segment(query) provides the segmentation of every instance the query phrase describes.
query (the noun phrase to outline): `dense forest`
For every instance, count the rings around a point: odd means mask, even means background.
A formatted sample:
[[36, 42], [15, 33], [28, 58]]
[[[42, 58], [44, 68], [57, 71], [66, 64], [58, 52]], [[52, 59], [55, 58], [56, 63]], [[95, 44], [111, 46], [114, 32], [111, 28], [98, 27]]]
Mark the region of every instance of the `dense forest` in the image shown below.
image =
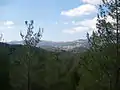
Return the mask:
[[[24, 42], [24, 45], [12, 45], [0, 42], [0, 90], [120, 90], [120, 0], [103, 0], [101, 5], [99, 5], [97, 17], [96, 30], [93, 30], [92, 36], [87, 33], [87, 37], [89, 46], [85, 51], [81, 53], [80, 51], [81, 49], [76, 52], [78, 53], [74, 53], [70, 51], [63, 51], [59, 50], [53, 51], [49, 51], [36, 47], [36, 45], [40, 42], [42, 37], [43, 29], [40, 28], [38, 32], [36, 33], [33, 32], [34, 27], [33, 26], [34, 22], [33, 20], [29, 21], [31, 22], [25, 21], [26, 28], [27, 26], [27, 31], [26, 35], [22, 34], [22, 32], [20, 32], [20, 34]], [[111, 17], [113, 21], [108, 21], [106, 18]]]

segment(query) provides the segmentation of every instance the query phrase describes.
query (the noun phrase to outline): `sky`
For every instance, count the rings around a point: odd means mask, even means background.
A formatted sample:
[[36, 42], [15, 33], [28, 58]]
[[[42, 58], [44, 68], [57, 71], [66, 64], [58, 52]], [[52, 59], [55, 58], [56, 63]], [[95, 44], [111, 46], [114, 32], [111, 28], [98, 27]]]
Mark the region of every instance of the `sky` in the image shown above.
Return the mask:
[[24, 22], [24, 21], [29, 20], [27, 21], [34, 20], [35, 24], [34, 22], [35, 29], [34, 27], [34, 32], [38, 32], [37, 31], [39, 27], [44, 28], [44, 31], [42, 39], [44, 40], [57, 41], [70, 41], [80, 39], [84, 39], [86, 38], [86, 34], [87, 32], [91, 33], [95, 28], [96, 20], [97, 9], [98, 10], [96, 6], [98, 4], [100, 4], [100, 0], [0, 0], [0, 33], [4, 35], [3, 36], [4, 41], [10, 41], [21, 40], [20, 33], [21, 30], [24, 34], [26, 29]]

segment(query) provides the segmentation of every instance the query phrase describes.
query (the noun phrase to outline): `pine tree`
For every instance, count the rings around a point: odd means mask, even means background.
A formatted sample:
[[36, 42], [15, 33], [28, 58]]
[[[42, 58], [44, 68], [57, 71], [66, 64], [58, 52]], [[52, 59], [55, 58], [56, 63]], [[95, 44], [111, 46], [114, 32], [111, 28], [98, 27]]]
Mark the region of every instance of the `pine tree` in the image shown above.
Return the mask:
[[27, 26], [27, 33], [28, 34], [24, 35], [20, 32], [20, 34], [24, 42], [24, 45], [28, 46], [27, 47], [28, 52], [27, 53], [27, 63], [28, 61], [27, 66], [27, 74], [28, 72], [27, 76], [28, 80], [27, 78], [28, 82], [28, 90], [31, 90], [31, 75], [30, 77], [31, 73], [31, 58], [32, 54], [30, 52], [30, 47], [36, 47], [38, 43], [39, 43], [42, 36], [43, 31], [43, 27], [42, 30], [40, 27], [39, 30], [37, 33], [34, 33], [33, 28], [34, 30], [34, 25], [33, 27], [34, 22], [32, 19], [29, 24], [28, 21], [25, 21], [25, 25]]
[[[119, 40], [120, 36], [120, 0], [103, 0], [103, 4], [99, 5], [99, 12], [97, 16], [98, 20], [97, 18], [97, 25], [96, 23], [97, 31], [95, 32], [93, 32], [92, 36], [89, 37], [89, 34], [87, 34], [89, 42], [91, 46], [90, 46], [92, 49], [92, 53], [93, 51], [97, 52], [101, 52], [100, 55], [100, 59], [102, 56], [104, 60], [100, 66], [101, 67], [106, 68], [104, 73], [107, 72], [110, 77], [110, 84], [113, 84], [111, 85], [110, 85], [110, 89], [119, 90], [120, 88], [119, 83], [120, 85], [120, 63], [119, 58], [120, 60], [119, 54], [120, 54], [119, 50], [120, 46], [120, 38]], [[104, 62], [105, 60], [107, 61], [110, 61], [105, 64]], [[112, 22], [108, 20], [110, 19], [107, 18], [111, 18], [112, 20]], [[112, 62], [112, 63], [109, 67], [108, 63], [109, 63]], [[110, 68], [111, 67], [113, 68]]]

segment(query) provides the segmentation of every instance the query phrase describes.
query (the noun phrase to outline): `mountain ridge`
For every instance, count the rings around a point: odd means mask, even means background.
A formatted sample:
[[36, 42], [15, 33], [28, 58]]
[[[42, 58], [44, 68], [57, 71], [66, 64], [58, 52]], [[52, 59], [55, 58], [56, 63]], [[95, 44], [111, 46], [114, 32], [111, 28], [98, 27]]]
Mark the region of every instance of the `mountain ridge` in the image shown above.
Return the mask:
[[[81, 47], [86, 48], [88, 47], [88, 45], [87, 41], [88, 43], [87, 39], [77, 39], [79, 40], [68, 41], [64, 41], [60, 42], [62, 41], [58, 42], [52, 41], [41, 40], [40, 44], [39, 42], [37, 46], [38, 47], [40, 47], [44, 49], [48, 49], [53, 50], [51, 49], [56, 50], [57, 49], [64, 50], [68, 51], [73, 49], [76, 48], [74, 49], [79, 48], [83, 48]], [[12, 41], [10, 42], [6, 42], [9, 44], [16, 44], [14, 45], [18, 44], [22, 44], [23, 46], [23, 41]]]

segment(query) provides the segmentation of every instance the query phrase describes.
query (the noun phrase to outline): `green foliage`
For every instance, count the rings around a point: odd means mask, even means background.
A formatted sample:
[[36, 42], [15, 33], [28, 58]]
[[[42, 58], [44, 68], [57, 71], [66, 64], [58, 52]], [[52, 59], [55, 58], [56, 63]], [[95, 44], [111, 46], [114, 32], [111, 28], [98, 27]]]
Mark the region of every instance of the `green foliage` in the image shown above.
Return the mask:
[[25, 21], [25, 24], [27, 28], [27, 32], [26, 35], [23, 35], [20, 31], [20, 34], [23, 40], [25, 45], [34, 46], [35, 46], [39, 43], [42, 36], [43, 31], [43, 27], [42, 30], [40, 27], [39, 30], [37, 33], [34, 33], [33, 28], [34, 30], [34, 25], [33, 27], [34, 22], [32, 19], [29, 24], [28, 21]]
[[[4, 47], [8, 44], [5, 44], [1, 43], [0, 46], [1, 46], [3, 47], [0, 47], [0, 88], [3, 90], [10, 90], [10, 84], [9, 81], [10, 83], [9, 73], [10, 69], [9, 71], [10, 65], [10, 64], [8, 52], [6, 48]], [[1, 45], [5, 45], [3, 46]]]
[[25, 65], [27, 68], [27, 75], [26, 73], [27, 77], [27, 82], [28, 86], [27, 84], [28, 90], [31, 90], [31, 64], [33, 64], [32, 61], [33, 63], [32, 57], [34, 53], [31, 53], [29, 50], [31, 46], [34, 47], [36, 47], [38, 43], [39, 43], [42, 36], [43, 30], [42, 28], [42, 31], [39, 27], [39, 31], [36, 33], [33, 32], [34, 26], [33, 27], [34, 22], [32, 19], [29, 24], [28, 21], [25, 21], [25, 24], [27, 28], [27, 34], [25, 35], [24, 36], [21, 32], [20, 34], [23, 40], [25, 45], [27, 46], [27, 50], [26, 59], [27, 60], [23, 61]]
[[[30, 47], [29, 50], [31, 54], [34, 50], [34, 52], [30, 59], [31, 59], [31, 67], [30, 71], [31, 81], [31, 90], [57, 90], [55, 89], [62, 90], [64, 89], [69, 90], [75, 90], [77, 81], [76, 81], [75, 77], [76, 79], [75, 71], [77, 71], [76, 66], [79, 59], [75, 59], [79, 56], [78, 55], [68, 52], [61, 52], [58, 54], [55, 52], [51, 52], [38, 48], [34, 47]], [[7, 87], [7, 81], [8, 81], [12, 88], [12, 90], [26, 90], [27, 88], [27, 79], [28, 81], [27, 72], [27, 65], [26, 65], [28, 57], [26, 55], [27, 50], [28, 50], [27, 46], [17, 45], [6, 45], [4, 49], [2, 46], [4, 45], [1, 45], [0, 48], [1, 51], [0, 56], [0, 60], [2, 60], [2, 58], [6, 58], [6, 65], [8, 62], [7, 60], [11, 61], [10, 62], [8, 66], [10, 67], [6, 69], [5, 68], [5, 64], [0, 66], [3, 68], [0, 68], [1, 71], [5, 72], [4, 74], [4, 76], [2, 72], [1, 76], [2, 74], [5, 78], [3, 80], [7, 79], [7, 76], [5, 76], [5, 73], [8, 73], [9, 75], [9, 79], [11, 80], [6, 80], [5, 84]], [[56, 55], [58, 55], [58, 59], [57, 60]], [[3, 82], [1, 82], [1, 85], [3, 85]], [[6, 56], [9, 54], [9, 57]], [[5, 52], [5, 56], [4, 54]]]
[[[103, 4], [99, 6], [99, 10], [97, 22], [96, 27], [97, 27], [97, 31], [93, 31], [93, 33], [90, 37], [88, 33], [87, 35], [90, 47], [90, 48], [86, 53], [85, 52], [81, 58], [82, 60], [80, 63], [80, 73], [82, 76], [79, 84], [79, 88], [85, 90], [120, 90], [119, 83], [120, 85], [120, 78], [119, 80], [120, 74], [120, 58], [119, 54], [120, 54], [119, 50], [120, 48], [119, 37], [120, 29], [119, 25], [120, 23], [118, 22], [119, 20], [119, 16], [120, 8], [119, 10], [120, 5], [118, 5], [120, 2], [119, 0], [112, 0], [108, 2], [107, 0], [103, 0]], [[113, 20], [113, 22], [111, 22], [107, 20], [108, 16], [112, 18]]]

